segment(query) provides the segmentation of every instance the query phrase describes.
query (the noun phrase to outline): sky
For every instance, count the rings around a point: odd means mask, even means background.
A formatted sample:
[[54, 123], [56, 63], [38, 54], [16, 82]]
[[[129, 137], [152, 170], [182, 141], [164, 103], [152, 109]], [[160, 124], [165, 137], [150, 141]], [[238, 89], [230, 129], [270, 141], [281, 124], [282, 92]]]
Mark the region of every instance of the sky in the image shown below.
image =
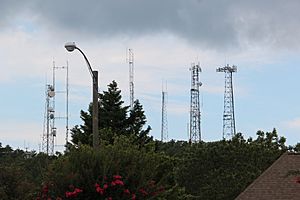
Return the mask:
[[[152, 127], [151, 136], [160, 140], [161, 120], [161, 101], [162, 83], [167, 82], [168, 100], [167, 104], [168, 128], [168, 139], [188, 140], [187, 125], [189, 118], [191, 75], [189, 69], [192, 63], [199, 63], [203, 71], [200, 75], [202, 84], [200, 94], [202, 140], [207, 141], [216, 141], [222, 139], [223, 115], [224, 73], [217, 73], [215, 68], [236, 64], [238, 71], [233, 76], [236, 125], [236, 129], [246, 137], [255, 137], [258, 130], [269, 131], [276, 127], [279, 136], [287, 137], [287, 145], [294, 145], [300, 141], [300, 78], [300, 42], [299, 12], [300, 0], [254, 0], [250, 1], [224, 0], [99, 0], [81, 1], [77, 0], [51, 1], [25, 0], [21, 1], [11, 0], [0, 0], [0, 94], [0, 142], [4, 145], [8, 144], [14, 148], [29, 149], [39, 151], [44, 124], [45, 98], [46, 83], [51, 83], [53, 62], [58, 67], [69, 65], [69, 123], [71, 127], [82, 123], [80, 119], [80, 110], [86, 110], [91, 99], [91, 78], [83, 58], [78, 51], [70, 53], [65, 50], [64, 43], [72, 41], [85, 52], [94, 70], [99, 70], [99, 90], [104, 91], [113, 79], [117, 82], [121, 90], [125, 105], [129, 105], [129, 68], [126, 59], [127, 48], [134, 49], [134, 72], [135, 98], [139, 99], [144, 108], [148, 124]], [[56, 119], [57, 127], [56, 150], [61, 150], [65, 137], [65, 121]], [[56, 116], [64, 116], [64, 94], [56, 94]], [[65, 70], [57, 70], [56, 75], [57, 90], [65, 88]]]

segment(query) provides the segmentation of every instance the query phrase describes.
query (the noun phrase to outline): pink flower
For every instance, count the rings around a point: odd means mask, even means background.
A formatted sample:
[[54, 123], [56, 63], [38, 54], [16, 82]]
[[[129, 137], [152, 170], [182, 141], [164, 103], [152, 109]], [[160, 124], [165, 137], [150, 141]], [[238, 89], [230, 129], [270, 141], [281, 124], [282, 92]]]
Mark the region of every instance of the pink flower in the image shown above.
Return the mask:
[[124, 185], [123, 181], [122, 181], [118, 179], [113, 182], [117, 185], [121, 185], [124, 186]]
[[95, 185], [96, 189], [96, 192], [102, 195], [104, 194], [104, 189], [101, 188], [99, 184], [96, 183]]
[[127, 189], [125, 189], [124, 192], [124, 194], [130, 195], [130, 191]]
[[76, 193], [80, 193], [84, 190], [78, 189], [80, 188], [75, 188], [74, 192]]
[[132, 196], [132, 200], [136, 200], [136, 196], [133, 192]]
[[74, 188], [76, 189], [72, 192], [67, 191], [65, 194], [66, 196], [66, 198], [73, 197], [77, 197], [79, 193], [80, 193], [84, 190], [82, 190], [78, 188]]
[[72, 197], [73, 195], [73, 193], [72, 192], [68, 192], [68, 190], [65, 194], [66, 198]]
[[139, 190], [139, 191], [143, 196], [147, 196], [149, 194], [142, 188], [140, 189]]
[[112, 197], [108, 197], [108, 200], [112, 200]]
[[96, 190], [96, 192], [102, 195], [104, 194], [104, 189], [100, 188], [102, 187], [97, 187]]
[[117, 179], [121, 179], [123, 178], [119, 175], [115, 175], [112, 177], [116, 180]]
[[44, 185], [42, 191], [43, 189], [43, 194], [47, 194], [49, 190], [48, 185]]
[[104, 184], [103, 188], [105, 191], [108, 187], [108, 184]]

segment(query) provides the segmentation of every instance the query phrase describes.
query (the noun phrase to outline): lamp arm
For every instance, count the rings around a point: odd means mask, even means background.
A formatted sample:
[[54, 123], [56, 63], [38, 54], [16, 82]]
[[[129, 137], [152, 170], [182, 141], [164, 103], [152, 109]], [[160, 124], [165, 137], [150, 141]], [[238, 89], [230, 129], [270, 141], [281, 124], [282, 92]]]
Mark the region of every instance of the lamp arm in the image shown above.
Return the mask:
[[83, 56], [87, 64], [88, 68], [89, 71], [93, 80], [94, 83], [96, 78], [95, 76], [94, 76], [92, 68], [86, 56], [80, 48], [76, 47], [77, 50], [80, 51], [80, 52]]

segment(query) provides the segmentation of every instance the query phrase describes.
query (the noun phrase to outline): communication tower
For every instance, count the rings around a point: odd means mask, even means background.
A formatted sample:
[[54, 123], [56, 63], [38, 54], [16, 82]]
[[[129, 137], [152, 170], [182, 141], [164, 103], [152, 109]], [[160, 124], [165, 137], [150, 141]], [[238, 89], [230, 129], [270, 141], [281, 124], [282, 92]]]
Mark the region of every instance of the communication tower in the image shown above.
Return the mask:
[[163, 87], [162, 88], [162, 116], [161, 120], [162, 118], [161, 125], [161, 141], [163, 142], [167, 142], [168, 140], [168, 129], [167, 112], [167, 88], [165, 91]]
[[217, 68], [216, 72], [224, 72], [225, 74], [225, 85], [224, 100], [224, 104], [223, 123], [223, 139], [231, 139], [236, 133], [235, 121], [234, 106], [234, 96], [233, 87], [232, 74], [237, 71], [237, 67], [233, 65], [231, 68], [228, 64], [226, 66], [221, 68]]
[[[69, 125], [69, 105], [68, 107], [69, 101], [69, 84], [68, 65], [61, 67], [56, 67], [54, 61], [53, 63], [53, 74], [52, 84], [46, 84], [46, 102], [44, 118], [44, 126], [42, 140], [42, 151], [45, 153], [49, 155], [53, 155], [54, 153], [55, 139], [57, 135], [57, 128], [55, 122], [56, 119], [64, 119], [66, 124], [65, 128], [66, 130], [65, 135], [65, 139], [66, 145], [68, 141]], [[61, 93], [65, 95], [65, 115], [63, 116], [59, 116], [55, 114], [55, 109], [56, 104], [55, 100], [56, 96], [60, 93]], [[56, 70], [60, 70], [61, 69], [66, 70], [66, 72], [65, 89], [62, 91], [57, 91], [56, 88]]]
[[42, 151], [47, 154], [49, 155], [53, 155], [54, 151], [54, 138], [56, 137], [56, 133], [55, 120], [54, 121], [55, 115], [55, 101], [54, 99], [55, 95], [55, 91], [53, 85], [47, 84], [46, 87], [46, 101], [44, 121], [44, 127], [42, 139]]
[[133, 51], [132, 49], [128, 49], [128, 55], [129, 71], [129, 81], [130, 97], [130, 109], [133, 109], [134, 103], [134, 56]]
[[200, 64], [195, 64], [193, 63], [191, 69], [190, 67], [191, 75], [191, 93], [190, 112], [190, 137], [189, 139], [190, 143], [200, 142], [201, 140], [201, 121], [200, 102], [199, 98], [200, 92], [200, 86], [201, 88], [202, 84], [200, 81], [200, 72], [202, 72], [202, 70], [200, 66]]

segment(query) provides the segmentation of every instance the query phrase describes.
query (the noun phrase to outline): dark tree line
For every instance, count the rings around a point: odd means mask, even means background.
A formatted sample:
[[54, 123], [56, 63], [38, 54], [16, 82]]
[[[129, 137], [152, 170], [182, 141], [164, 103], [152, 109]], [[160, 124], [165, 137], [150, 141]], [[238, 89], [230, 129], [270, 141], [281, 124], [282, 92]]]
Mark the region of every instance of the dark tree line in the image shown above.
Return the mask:
[[275, 129], [270, 132], [257, 131], [256, 138], [245, 139], [241, 133], [228, 140], [190, 144], [186, 141], [175, 141], [163, 142], [154, 140], [149, 134], [151, 127], [146, 125], [146, 117], [140, 103], [137, 99], [132, 110], [122, 102], [121, 92], [115, 81], [108, 85], [108, 90], [99, 95], [99, 128], [101, 147], [95, 151], [92, 147], [91, 104], [87, 111], [81, 111], [81, 118], [84, 124], [75, 126], [72, 130], [72, 139], [65, 153], [52, 156], [48, 156], [42, 153], [26, 152], [19, 150], [14, 150], [8, 146], [2, 147], [0, 142], [0, 199], [6, 200], [17, 199], [82, 199], [86, 200], [93, 199], [134, 199], [138, 200], [149, 199], [174, 199], [232, 200], [241, 192], [282, 154], [287, 151], [299, 151], [300, 143], [293, 147], [286, 147], [284, 137], [279, 137]]

